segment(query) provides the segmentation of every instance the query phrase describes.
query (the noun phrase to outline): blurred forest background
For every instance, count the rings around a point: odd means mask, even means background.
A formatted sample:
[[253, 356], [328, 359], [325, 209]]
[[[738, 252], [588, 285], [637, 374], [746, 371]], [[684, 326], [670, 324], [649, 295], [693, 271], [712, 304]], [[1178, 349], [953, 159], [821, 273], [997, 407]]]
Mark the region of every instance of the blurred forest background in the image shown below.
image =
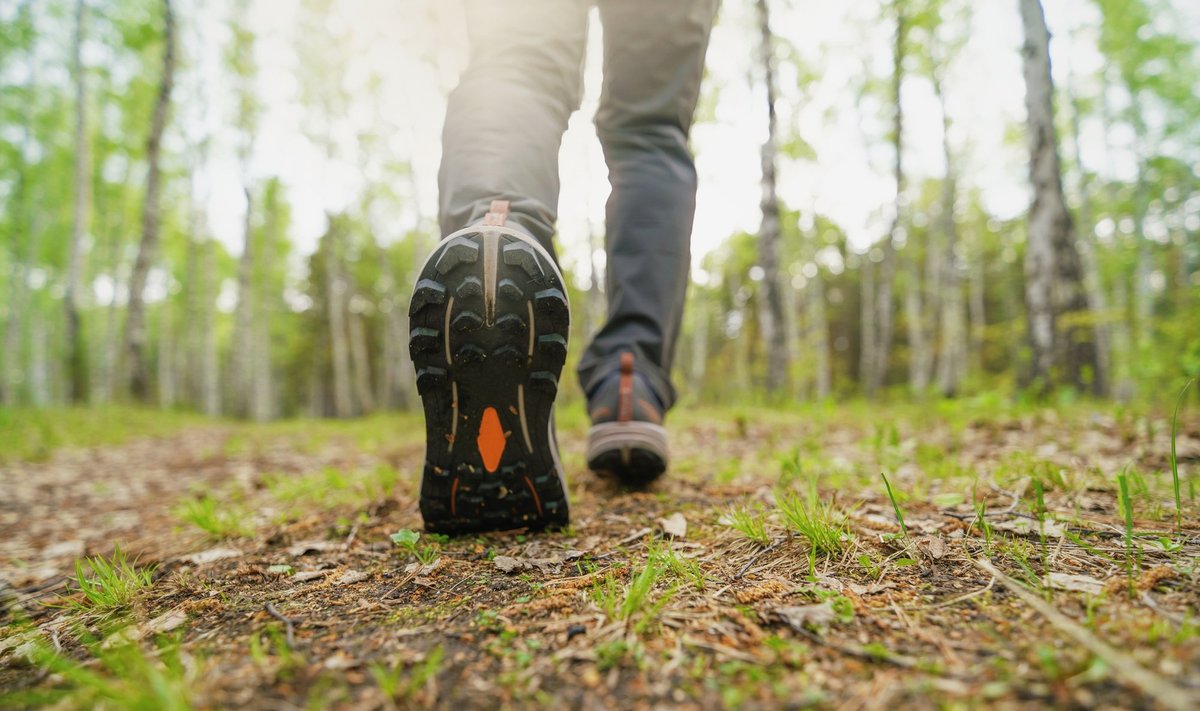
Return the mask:
[[[702, 105], [693, 136], [702, 181], [692, 288], [676, 366], [681, 393], [691, 402], [778, 401], [858, 397], [1106, 397], [1122, 401], [1169, 396], [1200, 364], [1200, 15], [1187, 0], [993, 0], [860, 0], [823, 7], [807, 0], [725, 0], [714, 36]], [[438, 239], [434, 210], [437, 128], [466, 51], [458, 3], [192, 0], [3, 0], [0, 16], [0, 397], [5, 407], [128, 402], [262, 420], [299, 415], [341, 417], [417, 406], [407, 348], [407, 296], [420, 261]], [[594, 43], [587, 62], [588, 94], [565, 143], [561, 251], [572, 282], [575, 355], [603, 315], [603, 164], [588, 132], [599, 68]]]

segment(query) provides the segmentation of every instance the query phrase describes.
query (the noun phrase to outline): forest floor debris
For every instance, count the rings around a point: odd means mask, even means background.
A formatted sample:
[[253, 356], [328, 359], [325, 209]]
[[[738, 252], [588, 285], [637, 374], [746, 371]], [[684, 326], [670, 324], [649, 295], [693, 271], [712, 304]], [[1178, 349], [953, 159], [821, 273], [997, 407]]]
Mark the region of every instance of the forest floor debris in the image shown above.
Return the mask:
[[[570, 482], [573, 526], [554, 533], [513, 532], [451, 539], [422, 533], [416, 499], [423, 445], [415, 416], [253, 425], [189, 420], [122, 441], [103, 437], [0, 457], [0, 706], [62, 702], [66, 707], [164, 705], [167, 700], [196, 707], [530, 707], [614, 708], [823, 706], [853, 708], [948, 705], [1183, 707], [1200, 705], [1200, 481], [1200, 419], [1182, 416], [1176, 449], [1182, 472], [1182, 526], [1176, 523], [1169, 418], [1082, 404], [1056, 410], [969, 402], [931, 406], [696, 409], [677, 412], [671, 424], [676, 462], [666, 478], [647, 491], [628, 492], [587, 472], [580, 453], [586, 428], [580, 412], [566, 411], [560, 435]], [[89, 604], [77, 578], [94, 579], [88, 559], [110, 559], [117, 544], [150, 583], [110, 609]]]

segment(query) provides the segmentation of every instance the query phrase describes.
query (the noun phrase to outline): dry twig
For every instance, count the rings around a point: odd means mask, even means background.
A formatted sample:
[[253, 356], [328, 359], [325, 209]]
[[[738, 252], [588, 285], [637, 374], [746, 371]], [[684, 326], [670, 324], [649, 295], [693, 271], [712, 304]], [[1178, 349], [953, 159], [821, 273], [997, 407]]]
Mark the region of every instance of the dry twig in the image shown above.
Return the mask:
[[1109, 645], [1025, 588], [1016, 581], [999, 570], [988, 561], [967, 558], [973, 565], [993, 576], [1025, 603], [1034, 609], [1062, 632], [1105, 662], [1119, 679], [1152, 697], [1167, 708], [1179, 711], [1190, 711], [1200, 706], [1200, 699], [1138, 664], [1133, 658]]

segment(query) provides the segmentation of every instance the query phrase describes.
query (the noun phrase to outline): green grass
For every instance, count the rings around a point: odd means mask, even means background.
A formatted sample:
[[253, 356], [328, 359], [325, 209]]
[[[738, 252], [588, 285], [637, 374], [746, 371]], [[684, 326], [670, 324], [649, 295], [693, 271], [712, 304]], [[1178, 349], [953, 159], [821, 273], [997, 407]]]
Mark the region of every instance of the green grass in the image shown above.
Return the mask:
[[814, 553], [827, 557], [839, 555], [843, 552], [849, 540], [849, 535], [845, 515], [839, 511], [831, 504], [820, 501], [811, 496], [807, 501], [794, 492], [781, 492], [777, 497], [778, 506], [788, 528], [807, 539]]
[[667, 572], [671, 573], [677, 580], [687, 583], [698, 591], [704, 591], [707, 585], [707, 580], [703, 571], [695, 560], [681, 556], [671, 545], [668, 541], [651, 541], [648, 545], [650, 556], [655, 557], [665, 565]]
[[1119, 495], [1119, 502], [1124, 521], [1124, 538], [1126, 550], [1126, 564], [1129, 580], [1130, 592], [1133, 592], [1135, 583], [1134, 579], [1136, 571], [1134, 533], [1133, 522], [1132, 501], [1126, 471], [1118, 475]]
[[771, 538], [767, 531], [765, 516], [761, 510], [753, 509], [747, 504], [733, 507], [726, 511], [723, 517], [727, 524], [747, 538], [763, 546], [770, 546]]
[[1178, 429], [1178, 416], [1186, 394], [1195, 379], [1191, 378], [1181, 389], [1176, 400], [1172, 418], [1170, 462], [1172, 477], [1177, 529], [1182, 529], [1182, 508], [1180, 482], [1177, 459], [1176, 444]]
[[186, 499], [172, 510], [178, 519], [195, 526], [205, 532], [211, 540], [218, 541], [234, 538], [246, 538], [254, 535], [255, 529], [250, 523], [250, 512], [242, 507], [230, 502], [219, 502], [213, 497], [207, 494], [198, 499]]
[[382, 693], [392, 702], [405, 702], [415, 695], [440, 673], [444, 657], [444, 647], [438, 646], [429, 652], [422, 661], [410, 666], [399, 664], [389, 666], [377, 663], [371, 664], [368, 668], [369, 673]]
[[30, 646], [27, 660], [35, 667], [58, 677], [60, 684], [15, 692], [0, 693], [0, 708], [48, 706], [83, 709], [97, 708], [136, 711], [185, 711], [194, 708], [195, 690], [202, 666], [183, 654], [176, 638], [158, 638], [153, 650], [145, 650], [136, 643], [129, 642], [120, 631], [102, 641], [86, 638], [84, 642], [87, 658], [77, 661], [55, 651], [42, 641]]
[[885, 474], [881, 471], [880, 475], [884, 482], [887, 494], [898, 520], [904, 539], [908, 540], [909, 536], [901, 508], [898, 502], [895, 494], [890, 483]]
[[292, 474], [273, 474], [266, 477], [266, 485], [272, 496], [283, 504], [294, 507], [324, 510], [342, 506], [362, 508], [392, 495], [395, 488], [402, 480], [400, 472], [389, 466], [381, 465], [373, 469], [358, 471], [345, 471], [329, 468], [322, 471], [300, 476]]
[[672, 586], [652, 600], [654, 589], [669, 569], [661, 553], [652, 551], [643, 567], [633, 575], [627, 584], [621, 584], [611, 572], [593, 586], [592, 599], [611, 621], [632, 621], [634, 631], [639, 634], [656, 621], [661, 611], [677, 591], [677, 587]]
[[198, 415], [133, 407], [111, 405], [92, 408], [0, 408], [0, 463], [47, 459], [55, 450], [65, 447], [85, 447], [118, 444], [135, 437], [171, 435], [189, 425], [212, 422]]
[[152, 585], [153, 567], [138, 568], [135, 559], [131, 561], [119, 546], [114, 546], [114, 552], [110, 558], [98, 556], [76, 561], [75, 566], [77, 584], [85, 599], [75, 606], [102, 612], [109, 612], [126, 608], [138, 593]]

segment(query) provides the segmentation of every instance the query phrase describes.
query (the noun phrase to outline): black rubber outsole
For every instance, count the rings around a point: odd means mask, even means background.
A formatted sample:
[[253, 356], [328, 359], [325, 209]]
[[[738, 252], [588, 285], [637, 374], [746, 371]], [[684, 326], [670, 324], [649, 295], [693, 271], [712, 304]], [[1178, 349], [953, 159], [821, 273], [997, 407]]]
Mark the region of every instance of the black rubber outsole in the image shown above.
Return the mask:
[[535, 243], [510, 229], [483, 226], [455, 233], [441, 243], [423, 266], [410, 303], [410, 351], [425, 412], [427, 449], [419, 505], [428, 531], [446, 534], [565, 526], [569, 521], [568, 503], [552, 425], [553, 405], [565, 359], [569, 329], [569, 307], [565, 289], [549, 255]]
[[645, 449], [631, 448], [627, 454], [619, 450], [611, 450], [598, 454], [588, 462], [589, 469], [601, 476], [608, 478], [616, 478], [622, 485], [633, 488], [644, 488], [661, 477], [667, 468], [667, 464], [659, 454]]

